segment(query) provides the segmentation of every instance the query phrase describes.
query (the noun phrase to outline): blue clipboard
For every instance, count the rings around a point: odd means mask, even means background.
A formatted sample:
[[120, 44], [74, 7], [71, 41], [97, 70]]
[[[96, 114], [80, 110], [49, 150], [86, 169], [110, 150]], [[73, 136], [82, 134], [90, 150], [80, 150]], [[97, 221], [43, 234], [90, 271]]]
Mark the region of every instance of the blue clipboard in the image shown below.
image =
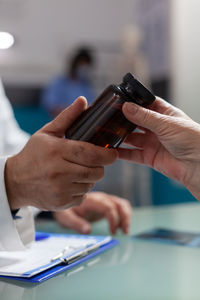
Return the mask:
[[[97, 249], [93, 252], [80, 258], [77, 260], [66, 265], [61, 263], [51, 268], [41, 272], [37, 274], [27, 278], [28, 277], [3, 276], [1, 274], [0, 278], [5, 278], [9, 279], [14, 280], [31, 283], [40, 283], [53, 277], [62, 272], [70, 269], [86, 261], [115, 246], [119, 244], [119, 240], [112, 239], [107, 243], [102, 245]], [[36, 241], [39, 240], [47, 238], [52, 235], [56, 235], [56, 234], [52, 234], [39, 232], [37, 233], [36, 234]], [[62, 234], [63, 237], [68, 235]], [[58, 234], [60, 237], [61, 235], [61, 234]]]

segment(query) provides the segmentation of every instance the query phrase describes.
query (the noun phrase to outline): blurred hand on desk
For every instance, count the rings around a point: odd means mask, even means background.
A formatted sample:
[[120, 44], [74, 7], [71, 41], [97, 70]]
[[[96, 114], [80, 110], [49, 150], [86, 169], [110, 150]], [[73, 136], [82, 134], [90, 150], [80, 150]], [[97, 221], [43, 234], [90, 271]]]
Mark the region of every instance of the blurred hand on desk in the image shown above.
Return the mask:
[[139, 126], [142, 132], [134, 132], [129, 135], [125, 141], [125, 143], [135, 147], [132, 149], [127, 149], [121, 148], [118, 150], [120, 158], [147, 165], [169, 177], [177, 180], [184, 184], [197, 199], [200, 200], [200, 125], [187, 116], [184, 112], [163, 100], [158, 97], [151, 106], [147, 109], [132, 103], [125, 103], [123, 106], [123, 113], [128, 120]]
[[110, 231], [114, 235], [119, 228], [126, 234], [128, 234], [130, 226], [131, 220], [132, 210], [131, 206], [127, 200], [108, 194], [101, 192], [92, 192], [87, 194], [84, 200], [81, 205], [76, 207], [72, 208], [59, 212], [55, 212], [54, 215], [55, 218], [61, 226], [70, 228], [75, 230], [83, 234], [89, 234], [91, 230], [91, 226], [89, 222], [96, 221], [105, 218], [108, 220]]

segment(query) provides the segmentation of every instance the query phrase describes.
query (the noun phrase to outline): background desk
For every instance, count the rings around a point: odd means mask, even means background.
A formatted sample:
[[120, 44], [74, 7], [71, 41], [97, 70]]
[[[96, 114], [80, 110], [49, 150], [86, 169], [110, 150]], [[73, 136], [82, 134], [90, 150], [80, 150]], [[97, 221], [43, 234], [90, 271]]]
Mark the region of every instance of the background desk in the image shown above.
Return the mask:
[[[167, 245], [139, 240], [135, 240], [130, 237], [126, 237], [119, 235], [120, 245], [69, 271], [63, 273], [41, 284], [37, 285], [23, 284], [15, 285], [9, 281], [0, 281], [0, 300], [57, 300], [92, 299], [96, 300], [101, 299], [107, 300], [114, 299], [127, 300], [131, 299], [166, 300], [186, 300], [200, 299], [200, 249], [195, 249], [184, 247]], [[157, 226], [183, 230], [190, 230], [200, 232], [200, 204], [189, 204], [166, 207], [135, 209], [133, 219], [131, 233], [137, 233], [148, 229]], [[53, 222], [37, 224], [37, 229], [54, 232], [58, 232], [63, 231]], [[108, 234], [106, 223], [103, 221], [93, 226], [93, 234]]]

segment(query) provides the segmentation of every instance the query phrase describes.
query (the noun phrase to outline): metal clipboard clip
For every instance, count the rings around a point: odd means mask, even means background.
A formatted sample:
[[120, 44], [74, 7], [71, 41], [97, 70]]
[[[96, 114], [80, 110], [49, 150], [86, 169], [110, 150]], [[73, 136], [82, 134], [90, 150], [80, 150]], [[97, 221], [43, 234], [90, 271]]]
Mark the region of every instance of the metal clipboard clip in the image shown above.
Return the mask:
[[66, 248], [60, 253], [51, 259], [51, 263], [52, 262], [58, 259], [59, 259], [61, 264], [69, 265], [70, 264], [77, 261], [82, 258], [88, 255], [97, 250], [98, 250], [100, 245], [95, 245], [91, 244], [93, 245], [88, 245], [87, 248], [84, 249], [79, 251], [76, 253], [68, 257], [65, 257], [64, 252], [65, 254]]

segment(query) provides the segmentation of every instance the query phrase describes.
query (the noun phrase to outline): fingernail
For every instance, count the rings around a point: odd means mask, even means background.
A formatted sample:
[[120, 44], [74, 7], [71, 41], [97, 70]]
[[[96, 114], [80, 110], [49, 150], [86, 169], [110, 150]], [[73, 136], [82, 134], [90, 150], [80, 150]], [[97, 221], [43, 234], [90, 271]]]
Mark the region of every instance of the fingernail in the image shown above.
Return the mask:
[[82, 233], [85, 234], [89, 233], [90, 231], [90, 226], [86, 224], [84, 224], [81, 229]]
[[86, 98], [82, 96], [80, 96], [74, 100], [72, 104], [73, 105], [77, 102], [79, 102], [80, 98]]
[[79, 98], [76, 98], [72, 103], [71, 105], [74, 105], [78, 100], [79, 102]]
[[134, 114], [137, 112], [138, 108], [139, 107], [135, 104], [128, 102], [127, 102], [124, 104], [125, 108], [129, 113]]

